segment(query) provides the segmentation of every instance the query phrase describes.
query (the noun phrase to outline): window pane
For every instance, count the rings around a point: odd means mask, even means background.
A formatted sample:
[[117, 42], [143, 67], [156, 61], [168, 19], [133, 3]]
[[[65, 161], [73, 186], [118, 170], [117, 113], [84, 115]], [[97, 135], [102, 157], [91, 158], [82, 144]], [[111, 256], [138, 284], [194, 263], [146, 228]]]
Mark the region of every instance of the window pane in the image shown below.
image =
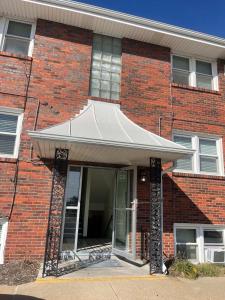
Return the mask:
[[217, 171], [217, 159], [215, 158], [211, 158], [200, 156], [200, 171], [205, 172], [213, 173], [217, 173], [218, 169]]
[[217, 150], [216, 141], [214, 140], [199, 139], [199, 143], [200, 153], [202, 154], [213, 155], [217, 155]]
[[22, 37], [30, 38], [32, 25], [31, 24], [27, 24], [13, 21], [9, 21], [9, 23], [7, 33], [8, 34], [14, 35]]
[[26, 40], [23, 40], [11, 37], [6, 37], [5, 40], [4, 47], [4, 51], [12, 53], [20, 54], [24, 55], [28, 55], [29, 44], [30, 42]]
[[173, 70], [173, 82], [179, 84], [189, 85], [189, 73], [185, 71], [175, 70]]
[[120, 94], [115, 92], [112, 92], [111, 95], [111, 99], [118, 100], [119, 100], [119, 98]]
[[178, 69], [189, 71], [189, 59], [187, 58], [175, 56], [173, 56], [173, 68]]
[[100, 96], [101, 98], [110, 99], [110, 91], [105, 91], [101, 90], [100, 92]]
[[0, 134], [0, 153], [2, 154], [6, 154], [13, 155], [14, 153], [14, 148], [15, 144], [16, 136], [12, 135], [14, 136], [4, 135]]
[[196, 229], [176, 229], [176, 237], [177, 243], [196, 243]]
[[[186, 170], [186, 171], [190, 170], [191, 172], [192, 168], [192, 156], [182, 159], [180, 159], [176, 161], [176, 168], [182, 170]], [[174, 137], [174, 142], [185, 147], [189, 149], [192, 149], [192, 139], [191, 137], [175, 136]]]
[[72, 167], [70, 169], [67, 181], [66, 200], [66, 206], [77, 206], [78, 204], [79, 193], [80, 187], [80, 168]]
[[75, 241], [76, 224], [77, 214], [77, 210], [75, 209], [66, 209], [65, 218], [64, 228], [63, 241], [63, 245], [62, 249], [63, 251], [68, 250], [74, 251]]
[[108, 81], [101, 81], [101, 90], [110, 91], [110, 82]]
[[3, 132], [16, 133], [17, 127], [18, 116], [2, 114], [0, 112], [0, 132]]
[[214, 262], [217, 263], [225, 262], [225, 255], [224, 251], [215, 251], [214, 254]]
[[208, 230], [204, 230], [204, 243], [222, 244], [223, 242], [223, 233], [222, 231]]
[[102, 71], [102, 79], [105, 80], [110, 80], [111, 76], [111, 73], [106, 71]]
[[185, 147], [189, 149], [192, 149], [192, 139], [191, 137], [177, 136], [179, 135], [175, 136], [174, 137], [174, 142]]
[[196, 260], [197, 258], [197, 245], [177, 245], [176, 247], [177, 255], [179, 258], [186, 259]]
[[208, 89], [212, 89], [212, 77], [207, 76], [199, 74], [196, 74], [196, 83], [197, 87], [202, 88]]
[[211, 63], [200, 61], [196, 61], [196, 72], [199, 73], [208, 75], [212, 75], [212, 67]]

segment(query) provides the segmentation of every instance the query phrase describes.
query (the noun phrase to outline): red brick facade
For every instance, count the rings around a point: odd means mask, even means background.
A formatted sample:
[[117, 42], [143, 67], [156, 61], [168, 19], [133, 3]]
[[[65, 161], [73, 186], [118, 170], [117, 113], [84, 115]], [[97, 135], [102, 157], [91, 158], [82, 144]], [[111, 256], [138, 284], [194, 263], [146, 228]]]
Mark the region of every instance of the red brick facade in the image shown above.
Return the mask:
[[[64, 121], [72, 117], [81, 110], [89, 97], [89, 84], [93, 33], [87, 30], [42, 20], [38, 20], [36, 30], [34, 51], [31, 59], [0, 53], [0, 105], [17, 108], [25, 108], [19, 155], [19, 161], [0, 158], [0, 214], [5, 217], [9, 217], [13, 206], [7, 237], [5, 256], [7, 260], [28, 258], [43, 259], [52, 181], [52, 161], [38, 161], [32, 146], [26, 130], [38, 130]], [[171, 85], [170, 80], [171, 65], [170, 60], [170, 49], [163, 47], [127, 39], [122, 39], [122, 68], [120, 105], [123, 111], [129, 118], [142, 127], [171, 140], [173, 129], [179, 129], [195, 132], [214, 134], [224, 137], [225, 131], [225, 92], [224, 61], [218, 61], [219, 81], [219, 92], [211, 92], [198, 89]], [[170, 173], [164, 176], [164, 249], [167, 254], [173, 254], [173, 223], [202, 223], [225, 224], [225, 180], [221, 177]], [[149, 182], [138, 184], [137, 251], [140, 255], [141, 241], [141, 231], [147, 231], [149, 224]], [[223, 147], [225, 153], [225, 142], [223, 138]]]

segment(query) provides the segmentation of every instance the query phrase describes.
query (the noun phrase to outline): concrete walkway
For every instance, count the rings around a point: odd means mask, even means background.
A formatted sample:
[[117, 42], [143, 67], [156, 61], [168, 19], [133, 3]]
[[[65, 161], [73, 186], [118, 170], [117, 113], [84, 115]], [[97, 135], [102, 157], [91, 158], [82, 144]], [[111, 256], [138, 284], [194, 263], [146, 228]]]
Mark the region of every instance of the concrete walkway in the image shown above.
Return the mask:
[[225, 299], [225, 278], [202, 278], [194, 281], [172, 278], [161, 276], [109, 276], [107, 277], [78, 277], [51, 279], [53, 278], [40, 279], [33, 283], [23, 285], [16, 287], [0, 286], [0, 300], [82, 300], [149, 300], [221, 300]]

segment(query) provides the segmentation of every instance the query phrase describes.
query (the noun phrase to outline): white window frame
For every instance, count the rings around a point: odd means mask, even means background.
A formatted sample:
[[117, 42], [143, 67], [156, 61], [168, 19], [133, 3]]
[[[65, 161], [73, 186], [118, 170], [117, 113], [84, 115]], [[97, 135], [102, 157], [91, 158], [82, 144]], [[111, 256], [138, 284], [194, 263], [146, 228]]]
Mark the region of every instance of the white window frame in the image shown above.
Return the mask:
[[[27, 20], [27, 21], [23, 19], [11, 18], [2, 17], [1, 19], [0, 17], [0, 49], [2, 52], [4, 48], [5, 38], [7, 35], [7, 33], [9, 21], [13, 21], [23, 23], [32, 25], [30, 38], [21, 38], [21, 39], [30, 41], [29, 45], [28, 52], [27, 56], [32, 57], [33, 50], [34, 46], [34, 42], [36, 27], [36, 21]], [[10, 35], [10, 36], [20, 39], [20, 37], [12, 35]], [[17, 55], [16, 52], [15, 55]]]
[[[173, 133], [173, 139], [174, 141], [174, 136], [189, 137], [191, 137], [192, 141], [192, 149], [195, 150], [192, 160], [192, 170], [174, 169], [174, 172], [178, 172], [194, 174], [199, 174], [217, 176], [224, 176], [224, 165], [223, 150], [222, 137], [218, 137], [220, 136], [206, 134], [189, 132], [184, 131], [174, 130]], [[211, 140], [216, 141], [217, 155], [218, 156], [214, 156], [212, 155], [208, 157], [217, 157], [217, 162], [218, 172], [215, 173], [211, 172], [206, 172], [200, 171], [200, 156], [201, 156], [199, 149], [199, 139]], [[201, 155], [203, 156], [208, 156], [206, 155]]]
[[0, 157], [7, 158], [17, 158], [18, 156], [20, 142], [20, 138], [22, 129], [23, 111], [22, 109], [17, 109], [13, 108], [3, 107], [0, 106], [0, 114], [11, 115], [17, 116], [18, 117], [17, 124], [17, 128], [16, 133], [0, 132], [0, 134], [7, 135], [11, 135], [16, 136], [14, 149], [14, 153], [12, 155], [10, 154], [6, 154], [0, 153]]
[[0, 264], [3, 264], [4, 262], [4, 253], [6, 241], [8, 226], [8, 220], [4, 218], [0, 218], [0, 223], [2, 226], [1, 240], [0, 253]]
[[188, 56], [181, 54], [177, 53], [173, 53], [172, 55], [171, 53], [171, 79], [173, 75], [173, 56], [176, 56], [185, 58], [189, 59], [189, 85], [193, 87], [197, 87], [196, 76], [196, 61], [200, 61], [210, 63], [212, 67], [212, 88], [208, 90], [219, 91], [218, 74], [217, 65], [217, 61], [208, 59], [209, 58], [194, 57]]
[[[196, 231], [196, 239], [198, 247], [197, 246], [198, 251], [197, 256], [197, 260], [190, 260], [191, 262], [196, 263], [202, 263], [206, 262], [205, 259], [205, 248], [210, 248], [219, 249], [217, 248], [225, 249], [225, 224], [223, 225], [202, 224], [188, 223], [174, 223], [174, 229], [173, 227], [174, 237], [174, 251], [175, 257], [177, 253], [176, 248], [177, 243], [176, 240], [176, 230], [179, 229], [195, 229]], [[209, 245], [209, 244], [205, 245], [204, 242], [204, 232], [205, 230], [214, 231], [222, 231], [223, 233], [223, 244], [213, 244]]]

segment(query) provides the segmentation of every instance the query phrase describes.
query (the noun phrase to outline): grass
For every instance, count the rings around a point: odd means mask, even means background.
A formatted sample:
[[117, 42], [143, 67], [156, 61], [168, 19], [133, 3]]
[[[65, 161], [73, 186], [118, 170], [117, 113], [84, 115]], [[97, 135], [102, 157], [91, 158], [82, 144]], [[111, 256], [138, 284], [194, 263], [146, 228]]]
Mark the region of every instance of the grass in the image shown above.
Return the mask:
[[174, 263], [171, 267], [169, 271], [170, 275], [189, 279], [196, 279], [199, 277], [212, 277], [225, 276], [225, 267], [221, 265], [206, 263], [195, 265], [190, 262], [186, 260], [180, 259], [176, 259]]

